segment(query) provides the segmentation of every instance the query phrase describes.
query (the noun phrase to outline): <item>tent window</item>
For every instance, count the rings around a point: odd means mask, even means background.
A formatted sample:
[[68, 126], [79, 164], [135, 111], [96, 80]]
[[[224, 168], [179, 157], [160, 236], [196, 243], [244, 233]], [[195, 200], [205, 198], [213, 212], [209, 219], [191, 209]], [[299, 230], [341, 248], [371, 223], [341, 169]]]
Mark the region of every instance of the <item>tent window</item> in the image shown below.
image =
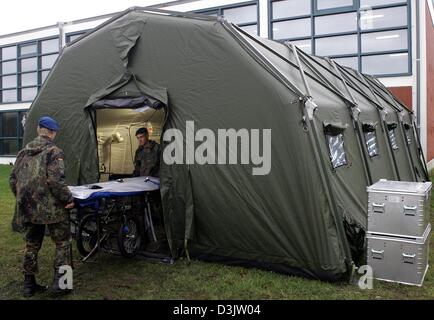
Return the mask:
[[388, 134], [391, 145], [393, 150], [395, 150], [399, 149], [397, 143], [396, 138], [395, 129], [390, 129], [389, 127], [388, 132]]
[[363, 132], [364, 130], [365, 141], [368, 153], [371, 158], [376, 156], [379, 155], [379, 151], [377, 139], [376, 134], [376, 124], [369, 123], [365, 123], [364, 125], [363, 123]]
[[343, 135], [344, 134], [340, 133], [336, 135], [333, 135], [327, 134], [326, 137], [328, 143], [330, 155], [331, 162], [333, 167], [333, 169], [343, 166], [347, 164], [346, 153], [344, 147], [344, 140]]
[[405, 130], [406, 140], [407, 144], [410, 145], [412, 141], [411, 136], [411, 130], [412, 126], [408, 124], [405, 124], [404, 126]]
[[365, 135], [365, 139], [368, 152], [368, 153], [371, 158], [379, 155], [378, 145], [375, 131], [371, 131], [373, 132], [366, 132]]

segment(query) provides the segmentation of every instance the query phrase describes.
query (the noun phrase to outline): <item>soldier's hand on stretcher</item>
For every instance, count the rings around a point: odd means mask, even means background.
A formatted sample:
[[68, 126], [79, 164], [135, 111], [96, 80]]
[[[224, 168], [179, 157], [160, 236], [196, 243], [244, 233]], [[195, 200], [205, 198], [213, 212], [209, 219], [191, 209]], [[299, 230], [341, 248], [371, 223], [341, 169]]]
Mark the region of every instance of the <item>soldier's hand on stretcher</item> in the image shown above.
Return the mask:
[[65, 209], [72, 209], [74, 206], [75, 205], [74, 202], [70, 202], [72, 203], [68, 203], [65, 207]]

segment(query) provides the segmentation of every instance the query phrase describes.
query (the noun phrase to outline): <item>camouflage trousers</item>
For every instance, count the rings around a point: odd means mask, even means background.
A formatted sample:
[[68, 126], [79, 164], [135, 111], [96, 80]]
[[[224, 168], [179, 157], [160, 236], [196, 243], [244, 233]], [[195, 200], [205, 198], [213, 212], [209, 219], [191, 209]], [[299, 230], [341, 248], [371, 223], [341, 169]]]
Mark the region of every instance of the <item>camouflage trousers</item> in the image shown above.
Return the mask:
[[28, 223], [24, 225], [25, 231], [25, 249], [23, 263], [23, 273], [32, 275], [38, 273], [38, 253], [42, 246], [46, 227], [48, 228], [51, 238], [55, 245], [54, 268], [56, 269], [63, 265], [67, 265], [71, 266], [72, 261], [71, 246], [70, 248], [71, 240], [70, 220], [66, 220], [61, 222], [53, 224], [43, 225]]

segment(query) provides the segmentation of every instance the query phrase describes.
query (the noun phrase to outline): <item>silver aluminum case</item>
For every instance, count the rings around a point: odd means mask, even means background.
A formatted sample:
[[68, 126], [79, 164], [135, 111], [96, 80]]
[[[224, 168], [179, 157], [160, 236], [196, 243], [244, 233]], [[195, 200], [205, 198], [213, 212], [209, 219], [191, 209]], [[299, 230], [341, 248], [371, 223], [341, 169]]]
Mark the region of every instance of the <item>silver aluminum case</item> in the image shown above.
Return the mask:
[[426, 274], [429, 266], [429, 237], [431, 229], [430, 223], [425, 231], [423, 237], [404, 238], [373, 234], [367, 234], [367, 261], [368, 265], [372, 267], [374, 278], [382, 281], [395, 282], [409, 285], [422, 286]]
[[430, 222], [430, 198], [432, 183], [428, 182], [423, 183], [419, 182], [408, 182], [381, 180], [367, 188], [368, 194], [368, 232], [401, 236], [421, 237]]

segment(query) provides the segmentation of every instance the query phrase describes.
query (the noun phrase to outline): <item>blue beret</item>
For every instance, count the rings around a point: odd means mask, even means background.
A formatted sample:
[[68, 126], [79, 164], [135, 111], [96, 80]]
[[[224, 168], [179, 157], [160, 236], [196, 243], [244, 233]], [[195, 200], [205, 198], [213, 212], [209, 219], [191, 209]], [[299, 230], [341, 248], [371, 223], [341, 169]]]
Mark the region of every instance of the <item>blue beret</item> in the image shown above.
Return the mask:
[[58, 131], [60, 128], [59, 124], [53, 119], [50, 117], [46, 116], [39, 118], [39, 127], [42, 127], [48, 129], [52, 131]]

